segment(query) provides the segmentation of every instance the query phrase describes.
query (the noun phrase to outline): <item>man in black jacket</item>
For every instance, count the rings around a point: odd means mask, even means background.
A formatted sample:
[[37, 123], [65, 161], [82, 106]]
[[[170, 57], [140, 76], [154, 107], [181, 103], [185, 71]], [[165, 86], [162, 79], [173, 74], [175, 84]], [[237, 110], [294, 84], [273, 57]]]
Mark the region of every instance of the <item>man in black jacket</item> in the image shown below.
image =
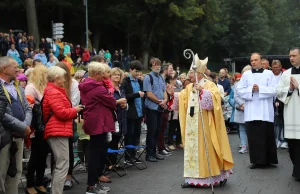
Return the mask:
[[[136, 60], [130, 63], [130, 73], [128, 77], [124, 78], [122, 85], [125, 91], [127, 101], [129, 109], [128, 108], [127, 115], [127, 133], [125, 137], [125, 145], [132, 145], [136, 146], [140, 137], [141, 131], [141, 126], [143, 115], [143, 99], [144, 95], [143, 88], [143, 84], [141, 80], [137, 79], [137, 72], [141, 71], [142, 67], [142, 65], [140, 61]], [[136, 154], [134, 150], [130, 149], [128, 151], [131, 157], [134, 159]], [[130, 163], [129, 157], [128, 159], [127, 157], [125, 162]], [[138, 162], [140, 161], [135, 161]]]
[[10, 140], [10, 136], [8, 137], [7, 138], [4, 132], [4, 128], [2, 124], [2, 119], [4, 118], [6, 110], [7, 104], [7, 99], [4, 92], [1, 81], [0, 82], [0, 152], [1, 150], [7, 143], [8, 142], [5, 142]]

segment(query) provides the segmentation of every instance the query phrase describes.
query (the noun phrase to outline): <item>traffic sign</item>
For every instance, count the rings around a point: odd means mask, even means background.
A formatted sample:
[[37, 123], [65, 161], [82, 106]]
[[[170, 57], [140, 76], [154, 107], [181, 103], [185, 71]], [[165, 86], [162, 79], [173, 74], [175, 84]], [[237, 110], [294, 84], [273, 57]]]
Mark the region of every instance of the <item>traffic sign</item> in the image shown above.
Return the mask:
[[65, 25], [62, 23], [53, 23], [53, 27], [63, 27]]
[[55, 35], [64, 34], [64, 32], [62, 31], [54, 31], [53, 34]]
[[61, 39], [65, 36], [61, 35], [55, 35], [54, 34], [53, 39]]
[[63, 29], [64, 24], [62, 23], [52, 23], [52, 33], [53, 39], [61, 39], [65, 36], [63, 36], [64, 32], [64, 27]]
[[61, 31], [65, 29], [62, 27], [54, 27], [52, 28], [58, 31]]

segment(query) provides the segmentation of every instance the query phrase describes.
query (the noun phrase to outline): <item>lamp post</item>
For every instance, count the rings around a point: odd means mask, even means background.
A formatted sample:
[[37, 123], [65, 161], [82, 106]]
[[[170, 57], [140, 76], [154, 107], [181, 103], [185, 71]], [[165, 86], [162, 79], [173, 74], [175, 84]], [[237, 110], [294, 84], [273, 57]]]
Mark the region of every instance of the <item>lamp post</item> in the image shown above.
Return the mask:
[[82, 0], [84, 1], [84, 5], [86, 9], [86, 47], [88, 50], [88, 0]]

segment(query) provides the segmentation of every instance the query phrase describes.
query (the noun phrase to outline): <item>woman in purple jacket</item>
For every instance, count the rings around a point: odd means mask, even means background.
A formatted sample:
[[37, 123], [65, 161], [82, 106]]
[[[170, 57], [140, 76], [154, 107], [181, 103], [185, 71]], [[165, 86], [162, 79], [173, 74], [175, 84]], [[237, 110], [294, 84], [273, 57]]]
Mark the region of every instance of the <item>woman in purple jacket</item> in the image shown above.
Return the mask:
[[98, 179], [99, 175], [101, 175], [104, 169], [106, 159], [106, 155], [108, 146], [107, 137], [107, 133], [111, 132], [115, 132], [115, 122], [114, 111], [116, 110], [117, 104], [123, 104], [125, 99], [116, 100], [113, 95], [104, 87], [102, 80], [103, 76], [110, 74], [110, 69], [108, 65], [103, 63], [93, 62], [88, 65], [88, 71], [89, 77], [84, 80], [79, 86], [82, 104], [86, 106], [83, 113], [84, 121], [83, 128], [86, 134], [90, 136], [89, 150], [88, 173], [88, 182], [87, 193], [105, 193], [110, 190], [109, 187], [105, 187], [98, 183]]

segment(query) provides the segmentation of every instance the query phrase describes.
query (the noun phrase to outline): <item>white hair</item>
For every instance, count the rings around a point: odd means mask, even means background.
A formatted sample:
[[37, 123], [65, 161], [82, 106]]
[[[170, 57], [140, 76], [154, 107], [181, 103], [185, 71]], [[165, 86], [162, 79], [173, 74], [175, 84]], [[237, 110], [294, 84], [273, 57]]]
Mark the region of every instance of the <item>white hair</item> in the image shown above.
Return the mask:
[[106, 71], [110, 71], [110, 67], [105, 63], [95, 62], [91, 62], [88, 66], [88, 72], [89, 76], [93, 76], [97, 73], [104, 73]]
[[54, 82], [56, 78], [63, 77], [64, 77], [64, 76], [66, 73], [67, 72], [63, 69], [57, 66], [53, 66], [49, 68], [47, 72], [47, 78], [49, 82]]
[[2, 72], [3, 67], [8, 66], [6, 65], [10, 65], [14, 62], [18, 63], [13, 59], [14, 58], [7, 56], [3, 56], [5, 57], [0, 57], [0, 72]]
[[83, 77], [86, 71], [84, 70], [77, 70], [74, 76], [75, 79], [78, 79]]

